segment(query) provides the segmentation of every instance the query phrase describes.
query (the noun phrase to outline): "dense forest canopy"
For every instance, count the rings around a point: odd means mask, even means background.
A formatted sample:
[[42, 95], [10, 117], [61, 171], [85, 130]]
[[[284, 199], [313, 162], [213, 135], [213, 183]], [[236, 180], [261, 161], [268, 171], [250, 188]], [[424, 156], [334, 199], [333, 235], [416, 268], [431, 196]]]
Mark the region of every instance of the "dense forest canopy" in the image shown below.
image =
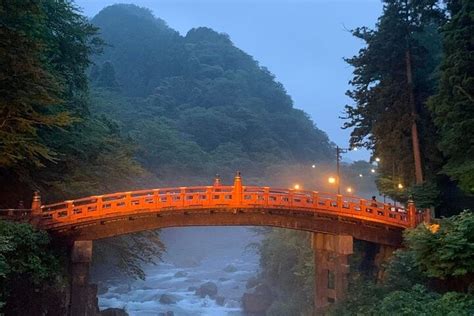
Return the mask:
[[160, 178], [201, 177], [219, 173], [230, 175], [237, 170], [241, 170], [254, 177], [262, 176], [266, 167], [274, 164], [304, 162], [327, 162], [333, 157], [332, 146], [325, 133], [317, 129], [306, 113], [293, 108], [292, 100], [283, 87], [267, 69], [261, 66], [250, 56], [233, 45], [228, 36], [203, 27], [190, 30], [185, 36], [181, 36], [163, 21], [154, 17], [150, 11], [133, 5], [113, 5], [103, 10], [91, 20], [101, 31], [102, 38], [108, 43], [103, 53], [95, 58], [95, 65], [91, 70], [91, 79], [93, 87], [93, 112], [103, 114], [119, 122], [125, 135], [135, 141], [139, 160], [146, 169]]

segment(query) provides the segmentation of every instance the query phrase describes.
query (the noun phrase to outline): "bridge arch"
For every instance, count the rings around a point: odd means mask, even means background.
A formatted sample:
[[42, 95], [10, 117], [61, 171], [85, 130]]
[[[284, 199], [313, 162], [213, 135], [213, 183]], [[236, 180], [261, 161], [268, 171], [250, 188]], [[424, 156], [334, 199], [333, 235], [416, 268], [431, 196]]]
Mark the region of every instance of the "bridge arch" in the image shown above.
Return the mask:
[[218, 180], [211, 186], [164, 188], [126, 192], [94, 196], [42, 206], [39, 197], [33, 202], [31, 216], [36, 225], [57, 236], [67, 237], [73, 240], [93, 240], [147, 230], [169, 227], [202, 226], [268, 226], [295, 229], [313, 232], [350, 235], [358, 239], [394, 246], [400, 245], [402, 230], [413, 227], [422, 220], [421, 215], [417, 213], [414, 205], [410, 203], [407, 209], [400, 207], [396, 209], [391, 205], [380, 203], [369, 203], [363, 198], [310, 191], [251, 186], [244, 186], [240, 174], [235, 177], [233, 186], [222, 186]]
[[[406, 208], [395, 208], [389, 204], [368, 202], [362, 198], [309, 191], [243, 185], [241, 176], [238, 172], [232, 186], [223, 186], [218, 179], [210, 186], [163, 188], [125, 192], [93, 196], [46, 205], [42, 205], [40, 196], [36, 193], [30, 210], [0, 210], [0, 216], [10, 218], [27, 218], [36, 226], [46, 230], [52, 235], [71, 244], [71, 271], [72, 277], [71, 300], [71, 315], [84, 315], [87, 304], [84, 300], [89, 297], [88, 270], [92, 255], [92, 241], [100, 239], [148, 230], [171, 227], [204, 226], [269, 226], [313, 232], [313, 247], [317, 263], [315, 305], [320, 310], [331, 302], [343, 298], [347, 285], [348, 257], [352, 252], [353, 238], [368, 241], [381, 245], [381, 252], [401, 246], [403, 230], [415, 226], [423, 220], [423, 216], [411, 201]], [[335, 281], [335, 289], [328, 285], [329, 273]]]

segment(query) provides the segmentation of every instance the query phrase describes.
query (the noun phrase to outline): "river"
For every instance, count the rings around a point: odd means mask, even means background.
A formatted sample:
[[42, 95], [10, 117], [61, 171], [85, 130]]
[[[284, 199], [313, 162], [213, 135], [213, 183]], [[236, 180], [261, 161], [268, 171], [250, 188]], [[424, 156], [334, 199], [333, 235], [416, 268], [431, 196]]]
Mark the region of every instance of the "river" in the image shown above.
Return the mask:
[[[248, 244], [259, 241], [259, 237], [247, 227], [196, 227], [192, 228], [170, 228], [161, 230], [161, 237], [167, 248], [167, 252], [163, 257], [163, 261], [155, 265], [145, 266], [146, 280], [132, 280], [121, 277], [111, 277], [103, 281], [108, 290], [99, 296], [99, 305], [101, 310], [112, 307], [124, 308], [132, 316], [158, 315], [170, 311], [176, 316], [199, 315], [243, 315], [240, 300], [246, 289], [246, 281], [258, 273], [259, 263], [259, 256], [247, 247]], [[224, 303], [219, 304], [208, 296], [201, 298], [195, 294], [195, 288], [206, 282], [212, 282], [217, 285], [218, 295], [224, 297]], [[163, 294], [170, 295], [175, 302], [170, 304], [160, 303], [160, 298]]]

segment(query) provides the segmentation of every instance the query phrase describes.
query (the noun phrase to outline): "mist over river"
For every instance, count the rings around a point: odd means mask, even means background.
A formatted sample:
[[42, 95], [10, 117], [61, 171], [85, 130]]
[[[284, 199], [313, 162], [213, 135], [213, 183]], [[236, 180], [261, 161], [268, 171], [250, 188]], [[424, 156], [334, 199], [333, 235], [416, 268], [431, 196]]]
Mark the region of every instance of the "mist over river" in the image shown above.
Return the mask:
[[[259, 256], [247, 247], [248, 244], [259, 241], [260, 237], [247, 227], [198, 227], [194, 228], [170, 228], [161, 230], [161, 238], [167, 249], [162, 261], [155, 265], [148, 265], [143, 268], [146, 273], [145, 281], [116, 276], [101, 280], [103, 290], [98, 294], [100, 310], [113, 307], [123, 308], [131, 315], [157, 315], [171, 311], [176, 315], [243, 315], [241, 305], [241, 298], [246, 289], [246, 281], [258, 273], [259, 263]], [[196, 295], [196, 289], [208, 281], [217, 285], [217, 295], [213, 298]]]

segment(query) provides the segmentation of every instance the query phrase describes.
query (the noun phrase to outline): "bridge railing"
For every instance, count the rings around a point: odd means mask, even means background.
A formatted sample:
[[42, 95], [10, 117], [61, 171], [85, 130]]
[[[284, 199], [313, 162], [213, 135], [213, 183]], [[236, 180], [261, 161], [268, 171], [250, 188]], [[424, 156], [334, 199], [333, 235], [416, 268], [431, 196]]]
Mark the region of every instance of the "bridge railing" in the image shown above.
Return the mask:
[[404, 228], [413, 226], [413, 221], [419, 221], [419, 218], [411, 219], [408, 211], [402, 208], [395, 209], [389, 205], [381, 203], [373, 203], [357, 197], [347, 196], [309, 191], [251, 186], [242, 186], [240, 182], [233, 186], [209, 186], [165, 188], [118, 193], [95, 196], [42, 206], [38, 214], [41, 219], [41, 225], [46, 228], [50, 228], [118, 216], [130, 215], [154, 212], [170, 212], [183, 210], [218, 209], [225, 211], [232, 211], [236, 209], [253, 209], [258, 208], [279, 210], [283, 212], [295, 210], [310, 213], [323, 213], [345, 217], [349, 217], [391, 225]]

